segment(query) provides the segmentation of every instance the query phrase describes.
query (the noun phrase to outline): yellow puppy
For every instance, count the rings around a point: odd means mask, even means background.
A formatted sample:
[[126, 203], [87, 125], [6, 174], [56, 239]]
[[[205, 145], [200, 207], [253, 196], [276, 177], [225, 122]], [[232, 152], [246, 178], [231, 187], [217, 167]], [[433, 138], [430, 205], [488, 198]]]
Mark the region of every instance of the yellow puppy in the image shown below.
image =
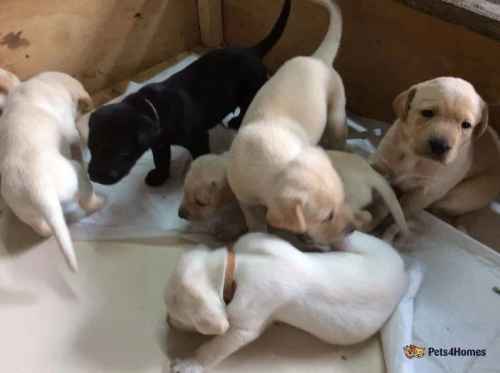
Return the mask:
[[457, 216], [487, 206], [500, 192], [500, 150], [498, 138], [494, 131], [488, 127], [488, 107], [471, 84], [461, 79], [448, 77], [442, 77], [415, 85], [397, 97], [393, 105], [398, 118], [381, 142], [374, 158], [374, 166], [382, 173], [388, 176], [393, 186], [399, 190], [401, 204], [408, 218], [421, 209], [429, 208], [436, 212], [445, 216]]
[[407, 234], [408, 230], [405, 217], [396, 195], [389, 184], [386, 179], [375, 171], [364, 158], [355, 154], [345, 152], [333, 151], [329, 151], [328, 154], [334, 167], [342, 179], [346, 196], [346, 202], [354, 212], [362, 224], [355, 228], [365, 232], [369, 232], [376, 228], [388, 214], [390, 212], [401, 231]]
[[246, 226], [245, 221], [237, 200], [230, 187], [227, 180], [228, 152], [220, 155], [210, 154], [199, 157], [192, 162], [184, 183], [184, 194], [182, 202], [179, 209], [179, 217], [188, 220], [196, 222], [204, 222], [209, 224], [218, 239], [222, 241], [229, 241], [233, 240], [246, 231]]

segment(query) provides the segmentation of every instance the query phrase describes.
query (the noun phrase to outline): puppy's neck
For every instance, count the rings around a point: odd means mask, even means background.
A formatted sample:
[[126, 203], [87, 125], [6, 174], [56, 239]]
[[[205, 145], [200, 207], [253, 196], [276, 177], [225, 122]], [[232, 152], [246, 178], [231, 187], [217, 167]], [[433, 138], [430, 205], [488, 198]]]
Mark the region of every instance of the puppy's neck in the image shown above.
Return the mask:
[[225, 277], [225, 273], [227, 269], [227, 248], [221, 248], [214, 251], [207, 256], [206, 266], [207, 274], [210, 283], [210, 287], [217, 293], [221, 300], [223, 300], [223, 296]]

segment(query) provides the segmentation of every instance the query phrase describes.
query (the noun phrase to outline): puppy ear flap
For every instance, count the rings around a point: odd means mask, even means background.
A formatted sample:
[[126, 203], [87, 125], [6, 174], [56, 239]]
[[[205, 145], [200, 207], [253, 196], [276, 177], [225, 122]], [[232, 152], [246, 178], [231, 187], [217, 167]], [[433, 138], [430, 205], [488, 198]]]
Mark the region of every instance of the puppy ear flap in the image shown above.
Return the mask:
[[411, 107], [411, 103], [416, 93], [417, 89], [413, 87], [401, 93], [394, 99], [393, 104], [393, 109], [398, 118], [402, 119], [404, 121], [407, 119], [409, 111]]
[[481, 115], [481, 119], [478, 125], [475, 127], [474, 132], [474, 137], [476, 140], [480, 138], [486, 131], [488, 127], [489, 123], [489, 108], [487, 103], [481, 100], [482, 111]]
[[266, 217], [267, 220], [270, 225], [277, 228], [286, 230], [297, 233], [305, 233], [307, 230], [307, 226], [304, 215], [302, 201], [294, 200], [285, 207], [283, 211], [277, 211], [276, 207], [268, 209]]

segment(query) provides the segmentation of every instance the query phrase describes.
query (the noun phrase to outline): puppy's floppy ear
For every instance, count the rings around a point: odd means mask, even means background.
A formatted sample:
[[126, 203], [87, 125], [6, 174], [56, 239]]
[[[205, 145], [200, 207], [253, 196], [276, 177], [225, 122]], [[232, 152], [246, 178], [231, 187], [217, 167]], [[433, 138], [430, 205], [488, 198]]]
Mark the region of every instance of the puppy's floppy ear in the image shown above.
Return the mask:
[[487, 103], [482, 100], [481, 101], [481, 119], [477, 126], [475, 127], [474, 132], [474, 137], [476, 140], [480, 138], [486, 131], [488, 127], [489, 123], [489, 108]]
[[303, 203], [296, 199], [295, 199], [269, 208], [266, 217], [267, 220], [270, 225], [276, 228], [283, 229], [297, 233], [305, 233], [307, 229], [307, 225], [305, 219], [303, 209]]
[[416, 94], [417, 88], [413, 87], [401, 93], [394, 99], [393, 104], [393, 109], [398, 118], [402, 119], [404, 121], [407, 119], [408, 113], [411, 107], [411, 103]]

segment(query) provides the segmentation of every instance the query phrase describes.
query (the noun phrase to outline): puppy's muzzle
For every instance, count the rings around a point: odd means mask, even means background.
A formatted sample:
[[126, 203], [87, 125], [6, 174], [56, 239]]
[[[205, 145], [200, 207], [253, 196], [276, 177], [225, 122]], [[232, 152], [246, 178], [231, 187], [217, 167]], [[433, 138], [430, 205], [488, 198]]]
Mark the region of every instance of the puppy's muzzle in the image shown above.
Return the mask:
[[434, 138], [429, 139], [429, 146], [431, 153], [434, 157], [441, 158], [443, 157], [450, 151], [451, 147], [446, 139], [442, 138], [436, 138], [438, 137]]

